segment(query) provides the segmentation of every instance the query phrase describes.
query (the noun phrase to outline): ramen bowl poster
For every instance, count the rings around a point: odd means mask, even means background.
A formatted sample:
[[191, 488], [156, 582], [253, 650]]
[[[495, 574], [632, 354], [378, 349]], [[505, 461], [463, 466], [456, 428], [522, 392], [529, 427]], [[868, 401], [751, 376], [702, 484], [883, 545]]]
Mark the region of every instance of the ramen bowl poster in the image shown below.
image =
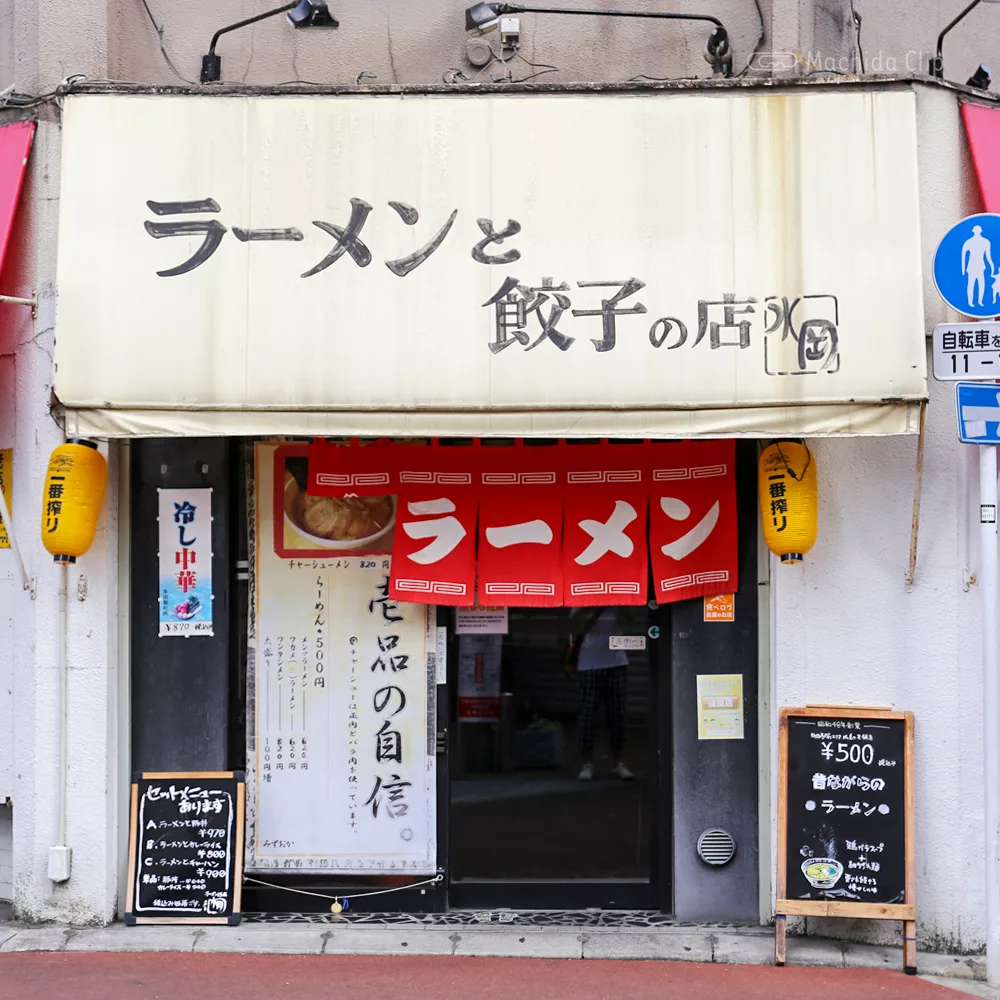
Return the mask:
[[[396, 514], [396, 497], [392, 495], [336, 498], [311, 496], [307, 491], [308, 479], [307, 449], [305, 445], [278, 446], [273, 452], [273, 469], [274, 551], [281, 558], [310, 558], [386, 554], [391, 553]], [[258, 461], [266, 460], [268, 449], [258, 451]]]

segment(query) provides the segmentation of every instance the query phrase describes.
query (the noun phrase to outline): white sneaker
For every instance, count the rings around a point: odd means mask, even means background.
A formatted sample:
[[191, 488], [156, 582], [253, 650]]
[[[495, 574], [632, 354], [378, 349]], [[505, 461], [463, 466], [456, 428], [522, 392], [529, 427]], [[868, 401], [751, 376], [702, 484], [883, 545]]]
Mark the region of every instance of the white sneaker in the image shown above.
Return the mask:
[[621, 780], [634, 780], [634, 775], [620, 760], [613, 769], [613, 773]]
[[594, 777], [594, 765], [590, 762], [586, 762], [582, 767], [577, 778], [581, 781], [591, 781]]

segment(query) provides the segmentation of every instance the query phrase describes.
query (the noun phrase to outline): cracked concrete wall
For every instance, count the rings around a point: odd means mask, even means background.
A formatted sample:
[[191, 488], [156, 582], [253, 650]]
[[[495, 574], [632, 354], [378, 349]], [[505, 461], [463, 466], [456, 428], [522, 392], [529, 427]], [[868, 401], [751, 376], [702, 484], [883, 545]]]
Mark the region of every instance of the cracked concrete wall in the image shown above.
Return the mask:
[[57, 108], [42, 106], [10, 248], [0, 280], [4, 294], [39, 297], [37, 317], [26, 307], [0, 305], [0, 370], [11, 379], [0, 391], [14, 394], [13, 420], [0, 431], [13, 446], [14, 489], [12, 521], [36, 595], [23, 590], [9, 550], [0, 551], [0, 576], [14, 582], [5, 589], [3, 613], [12, 618], [13, 728], [2, 735], [10, 743], [9, 787], [0, 790], [13, 799], [13, 898], [15, 914], [22, 919], [101, 923], [113, 917], [116, 897], [117, 816], [116, 659], [114, 620], [116, 613], [116, 496], [112, 490], [92, 549], [69, 570], [67, 843], [73, 850], [72, 879], [58, 886], [47, 879], [47, 849], [58, 842], [57, 797], [60, 782], [58, 746], [58, 593], [61, 572], [44, 549], [38, 529], [42, 487], [49, 454], [64, 436], [49, 412], [52, 361], [61, 134]]
[[[423, 0], [418, 4], [376, 0], [350, 4], [332, 0], [329, 7], [341, 21], [340, 29], [293, 30], [281, 15], [225, 35], [219, 43], [223, 81], [264, 86], [290, 81], [342, 84], [355, 82], [362, 73], [379, 83], [434, 84], [455, 68], [474, 80], [523, 79], [536, 72], [550, 82], [610, 82], [643, 76], [672, 78], [712, 76], [702, 54], [709, 27], [702, 23], [523, 14], [519, 55], [477, 71], [466, 59], [465, 0]], [[13, 81], [22, 92], [49, 90], [70, 74], [148, 84], [198, 82], [201, 60], [216, 29], [269, 9], [268, 0], [170, 0], [146, 0], [152, 18], [142, 0], [37, 1], [0, 0], [0, 88]], [[963, 4], [946, 0], [758, 0], [738, 0], [592, 0], [595, 8], [708, 13], [721, 18], [731, 35], [735, 70], [743, 70], [758, 40], [762, 21], [767, 35], [755, 70], [764, 73], [800, 75], [818, 69], [852, 74], [860, 69], [859, 33], [866, 71], [887, 74], [925, 72], [939, 32]], [[944, 50], [947, 78], [962, 82], [1000, 46], [1000, 9], [983, 3], [949, 36]], [[574, 0], [551, 0], [551, 6], [582, 6]], [[496, 47], [496, 32], [485, 37]]]
[[[953, 387], [931, 379], [916, 578], [913, 588], [904, 586], [910, 543], [916, 444], [913, 438], [812, 441], [821, 486], [819, 539], [802, 566], [792, 569], [772, 563], [772, 652], [776, 682], [772, 706], [772, 758], [777, 754], [777, 708], [786, 705], [845, 703], [894, 707], [915, 712], [918, 947], [956, 953], [978, 952], [985, 944], [985, 889], [980, 861], [984, 853], [982, 709], [981, 598], [978, 588], [965, 585], [966, 573], [978, 573], [978, 469], [975, 449], [956, 443]], [[933, 256], [939, 240], [955, 221], [981, 208], [955, 94], [938, 88], [916, 87], [925, 327], [959, 320], [940, 299], [931, 280]], [[901, 945], [901, 925], [890, 921], [810, 920], [806, 921], [807, 934]], [[776, 811], [776, 786], [772, 790], [772, 819]]]
[[[954, 391], [948, 384], [931, 382], [917, 581], [909, 591], [904, 585], [910, 538], [916, 444], [912, 437], [811, 441], [821, 483], [819, 540], [801, 568], [772, 565], [777, 689], [773, 705], [844, 704], [887, 706], [915, 712], [916, 847], [918, 947], [961, 954], [980, 950], [985, 944], [985, 888], [980, 863], [984, 850], [982, 759], [981, 602], [978, 588], [964, 589], [961, 570], [978, 559], [972, 522], [979, 491], [975, 450], [955, 443]], [[807, 920], [808, 934], [901, 946], [901, 924], [886, 921]]]
[[75, 4], [65, 0], [0, 0], [0, 90], [13, 83], [19, 92], [36, 94], [51, 90], [70, 74], [79, 73], [98, 79], [107, 77], [109, 39], [117, 30], [116, 19], [109, 20], [109, 9], [116, 6], [114, 0], [91, 0]]
[[[218, 47], [224, 81], [255, 85], [301, 80], [323, 83], [353, 83], [361, 73], [374, 74], [378, 83], [437, 84], [448, 70], [456, 67], [472, 78], [479, 72], [467, 62], [463, 0], [424, 0], [416, 5], [384, 0], [348, 4], [333, 0], [329, 7], [342, 23], [339, 29], [294, 30], [279, 16], [222, 37]], [[712, 26], [696, 22], [651, 21], [523, 14], [521, 54], [505, 66], [498, 62], [477, 77], [489, 83], [491, 73], [501, 78], [508, 70], [518, 80], [552, 65], [559, 70], [543, 78], [566, 81], [624, 80], [640, 74], [661, 77], [711, 76], [711, 69], [701, 55]], [[171, 4], [149, 2], [156, 19], [163, 27], [163, 44], [180, 76], [197, 81], [202, 58], [216, 29], [268, 8], [257, 0], [226, 0], [209, 5], [193, 0], [176, 0]], [[158, 50], [158, 36], [140, 2], [122, 0], [112, 67], [117, 78], [162, 83], [179, 82]], [[592, 5], [599, 8], [713, 13], [724, 21], [734, 41], [738, 59], [746, 60], [760, 31], [755, 0], [682, 0], [666, 7], [661, 0], [609, 3], [601, 1]], [[557, 0], [552, 6], [588, 6]], [[497, 33], [484, 36], [497, 48]]]

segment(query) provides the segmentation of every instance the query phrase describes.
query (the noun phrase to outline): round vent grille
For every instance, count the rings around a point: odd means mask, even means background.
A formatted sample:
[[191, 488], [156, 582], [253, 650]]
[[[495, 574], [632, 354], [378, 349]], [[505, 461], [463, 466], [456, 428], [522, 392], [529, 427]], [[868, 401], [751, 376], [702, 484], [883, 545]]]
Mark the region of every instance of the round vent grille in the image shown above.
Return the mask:
[[699, 837], [697, 845], [697, 852], [702, 861], [713, 866], [721, 866], [727, 864], [734, 856], [736, 849], [736, 845], [732, 836], [725, 830], [716, 828], [707, 830]]

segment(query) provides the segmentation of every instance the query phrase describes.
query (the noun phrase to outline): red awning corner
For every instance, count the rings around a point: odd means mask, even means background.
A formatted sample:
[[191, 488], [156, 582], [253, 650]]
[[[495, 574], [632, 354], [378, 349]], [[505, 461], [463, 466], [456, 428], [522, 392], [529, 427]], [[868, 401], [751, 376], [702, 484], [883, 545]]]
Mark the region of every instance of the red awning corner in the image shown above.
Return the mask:
[[23, 121], [0, 126], [0, 274], [2, 274], [4, 259], [11, 233], [35, 128], [35, 122]]
[[977, 176], [985, 211], [1000, 214], [1000, 108], [963, 102], [961, 109], [965, 129]]

